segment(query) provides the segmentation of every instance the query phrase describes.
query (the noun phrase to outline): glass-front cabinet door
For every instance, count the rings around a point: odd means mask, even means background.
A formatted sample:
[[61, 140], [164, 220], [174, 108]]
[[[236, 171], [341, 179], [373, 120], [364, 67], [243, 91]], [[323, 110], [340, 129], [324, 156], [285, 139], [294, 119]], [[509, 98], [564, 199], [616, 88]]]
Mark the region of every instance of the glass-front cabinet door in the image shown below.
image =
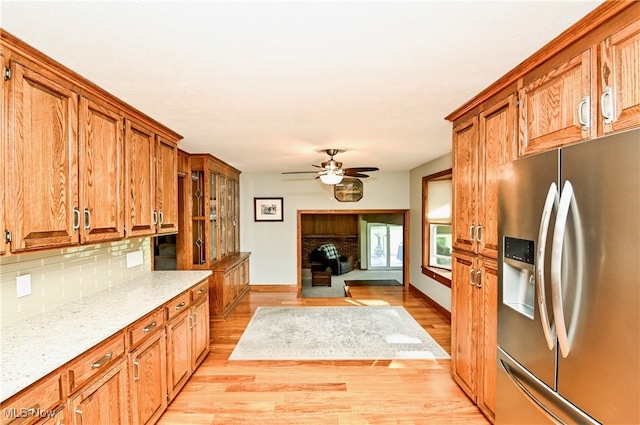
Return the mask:
[[221, 256], [225, 255], [227, 251], [227, 217], [228, 211], [226, 203], [225, 203], [227, 195], [227, 178], [223, 176], [219, 176], [219, 187], [220, 191], [219, 196], [219, 216], [220, 234], [220, 250]]
[[240, 249], [240, 238], [239, 234], [240, 224], [239, 219], [240, 221], [240, 212], [239, 191], [240, 187], [239, 185], [239, 181], [235, 180], [235, 193], [234, 191], [235, 198], [234, 206], [235, 208], [233, 225], [234, 223], [234, 251], [239, 253]]
[[204, 171], [193, 171], [191, 175], [191, 187], [192, 209], [191, 215], [192, 217], [192, 250], [193, 254], [192, 259], [193, 265], [206, 265], [205, 242], [205, 229], [204, 212], [205, 206]]
[[218, 178], [217, 174], [213, 173], [210, 173], [209, 178], [209, 255], [210, 261], [214, 262], [219, 259], [218, 242], [218, 198], [217, 192], [218, 188], [217, 182]]
[[227, 254], [232, 254], [236, 243], [234, 239], [235, 233], [235, 181], [232, 179], [227, 179], [227, 208], [228, 212], [227, 217]]

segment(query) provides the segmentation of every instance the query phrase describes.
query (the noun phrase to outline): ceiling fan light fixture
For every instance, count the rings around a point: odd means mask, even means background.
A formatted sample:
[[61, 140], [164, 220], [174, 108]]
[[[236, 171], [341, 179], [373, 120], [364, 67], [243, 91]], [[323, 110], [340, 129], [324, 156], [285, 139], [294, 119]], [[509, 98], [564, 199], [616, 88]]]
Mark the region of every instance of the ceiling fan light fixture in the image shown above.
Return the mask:
[[334, 185], [339, 183], [343, 180], [343, 176], [338, 174], [332, 173], [327, 173], [319, 176], [319, 177], [323, 184]]

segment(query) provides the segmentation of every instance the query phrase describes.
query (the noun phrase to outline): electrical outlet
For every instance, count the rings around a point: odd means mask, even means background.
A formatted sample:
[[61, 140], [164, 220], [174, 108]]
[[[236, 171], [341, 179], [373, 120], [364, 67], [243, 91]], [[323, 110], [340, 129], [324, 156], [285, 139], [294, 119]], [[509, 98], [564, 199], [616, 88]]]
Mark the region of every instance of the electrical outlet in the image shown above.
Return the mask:
[[25, 275], [17, 276], [16, 281], [16, 289], [17, 297], [23, 297], [31, 294], [31, 277], [29, 273]]
[[142, 265], [144, 261], [143, 252], [142, 250], [141, 250], [133, 252], [127, 253], [127, 268], [131, 268], [137, 266]]

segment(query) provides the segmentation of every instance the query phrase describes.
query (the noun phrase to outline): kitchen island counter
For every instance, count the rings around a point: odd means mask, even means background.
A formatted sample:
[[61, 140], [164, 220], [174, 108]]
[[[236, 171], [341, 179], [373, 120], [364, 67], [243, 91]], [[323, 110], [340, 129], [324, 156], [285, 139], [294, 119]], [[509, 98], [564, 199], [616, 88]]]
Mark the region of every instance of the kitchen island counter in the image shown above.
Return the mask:
[[68, 303], [46, 312], [10, 324], [0, 328], [0, 400], [5, 400], [82, 354], [89, 349], [115, 334], [142, 317], [211, 275], [211, 271], [153, 271], [126, 282]]

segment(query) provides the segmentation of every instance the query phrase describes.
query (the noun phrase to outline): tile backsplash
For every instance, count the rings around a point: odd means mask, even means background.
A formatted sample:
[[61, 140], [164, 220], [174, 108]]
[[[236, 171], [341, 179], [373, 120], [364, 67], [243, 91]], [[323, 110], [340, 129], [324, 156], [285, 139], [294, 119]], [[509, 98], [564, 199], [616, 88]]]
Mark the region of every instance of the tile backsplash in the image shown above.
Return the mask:
[[[66, 303], [134, 278], [138, 275], [149, 271], [151, 267], [151, 246], [149, 237], [121, 241], [15, 255], [0, 258], [0, 325], [5, 325], [30, 316], [49, 310]], [[18, 298], [16, 291], [16, 277], [31, 274], [31, 294]], [[127, 269], [127, 254], [142, 251], [143, 264]]]

